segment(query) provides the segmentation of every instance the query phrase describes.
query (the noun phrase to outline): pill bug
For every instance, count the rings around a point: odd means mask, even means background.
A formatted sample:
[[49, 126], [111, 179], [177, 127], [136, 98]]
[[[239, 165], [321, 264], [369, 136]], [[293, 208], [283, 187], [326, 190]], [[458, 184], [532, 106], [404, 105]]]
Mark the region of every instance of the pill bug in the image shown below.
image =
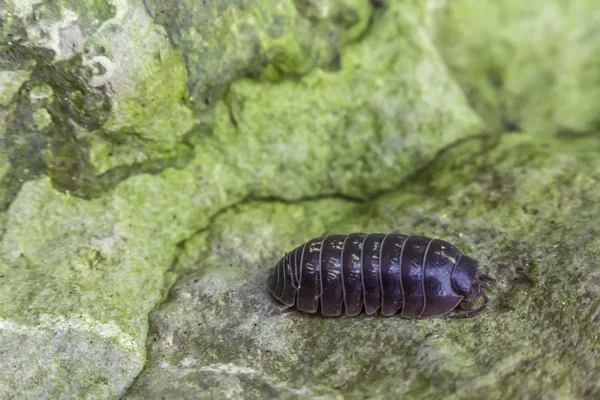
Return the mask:
[[[358, 316], [364, 308], [367, 315], [376, 315], [379, 311], [385, 316], [399, 315], [405, 318], [427, 318], [445, 315], [452, 319], [473, 317], [483, 311], [489, 303], [485, 290], [494, 278], [479, 271], [477, 260], [462, 254], [454, 245], [439, 239], [395, 233], [388, 234], [374, 233], [352, 233], [331, 235], [312, 239], [284, 255], [272, 270], [268, 284], [268, 291], [287, 309], [295, 308], [306, 313], [315, 313], [320, 309], [322, 316], [340, 316], [344, 309], [347, 316]], [[483, 298], [483, 305], [473, 310], [469, 310], [469, 304], [478, 297]]]

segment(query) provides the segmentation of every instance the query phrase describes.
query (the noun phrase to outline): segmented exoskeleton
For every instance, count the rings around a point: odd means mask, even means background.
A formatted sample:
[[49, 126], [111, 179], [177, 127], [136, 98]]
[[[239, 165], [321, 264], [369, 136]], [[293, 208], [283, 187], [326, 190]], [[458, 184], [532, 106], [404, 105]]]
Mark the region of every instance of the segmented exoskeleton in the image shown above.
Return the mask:
[[442, 240], [419, 236], [411, 236], [397, 233], [379, 234], [352, 233], [348, 235], [330, 235], [310, 240], [284, 255], [273, 270], [268, 287], [273, 296], [287, 307], [295, 307], [302, 312], [315, 313], [319, 308], [323, 316], [340, 316], [344, 308], [346, 316], [355, 316], [364, 311], [372, 316], [380, 311], [385, 316], [399, 315], [405, 318], [426, 318], [450, 314], [479, 296], [483, 298], [483, 305], [476, 309], [458, 314], [449, 315], [450, 319], [471, 317], [483, 311], [488, 305], [488, 298], [484, 290], [493, 278], [480, 272], [477, 261], [463, 254], [454, 246]]

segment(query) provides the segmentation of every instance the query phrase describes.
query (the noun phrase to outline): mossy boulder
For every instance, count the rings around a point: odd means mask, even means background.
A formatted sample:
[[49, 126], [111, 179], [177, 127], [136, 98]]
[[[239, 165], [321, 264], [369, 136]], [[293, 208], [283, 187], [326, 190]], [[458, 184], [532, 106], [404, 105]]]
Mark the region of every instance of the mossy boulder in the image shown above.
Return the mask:
[[[244, 398], [374, 397], [485, 399], [526, 398], [593, 398], [600, 393], [597, 377], [600, 317], [597, 221], [600, 211], [600, 191], [594, 177], [600, 174], [600, 163], [595, 157], [600, 147], [594, 139], [572, 142], [530, 134], [507, 136], [499, 146], [461, 166], [459, 183], [446, 181], [451, 169], [436, 164], [430, 182], [415, 182], [401, 190], [372, 199], [368, 204], [333, 199], [293, 203], [255, 202], [232, 208], [215, 219], [210, 228], [185, 245], [181, 277], [162, 306], [151, 313], [147, 367], [130, 390], [128, 398], [169, 397], [185, 398], [230, 396]], [[370, 316], [327, 318], [295, 312], [281, 312], [276, 301], [268, 294], [265, 283], [271, 268], [283, 254], [309, 238], [337, 232], [388, 232], [393, 230], [445, 238], [480, 261], [482, 269], [499, 279], [491, 294], [492, 304], [486, 313], [469, 320], [428, 319], [419, 321]]]
[[[600, 314], [597, 228], [600, 168], [595, 117], [600, 76], [594, 72], [600, 35], [593, 25], [596, 8], [591, 0], [567, 7], [555, 0], [542, 12], [514, 1], [486, 2], [493, 14], [474, 1], [258, 1], [212, 2], [126, 1], [9, 1], [1, 7], [0, 75], [0, 398], [295, 398], [334, 397], [565, 398], [600, 397], [597, 356]], [[268, 273], [282, 253], [313, 237], [328, 233], [395, 231], [444, 238], [479, 260], [484, 270], [497, 277], [489, 310], [473, 320], [411, 320], [384, 317], [332, 318], [281, 312], [265, 288]], [[524, 24], [540, 28], [553, 21], [553, 35], [528, 35]]]

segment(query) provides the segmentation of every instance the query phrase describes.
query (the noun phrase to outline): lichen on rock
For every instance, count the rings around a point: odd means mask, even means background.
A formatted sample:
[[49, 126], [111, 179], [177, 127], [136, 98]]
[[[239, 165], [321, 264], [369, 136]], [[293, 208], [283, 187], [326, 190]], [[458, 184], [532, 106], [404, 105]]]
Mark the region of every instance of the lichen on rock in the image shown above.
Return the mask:
[[[184, 53], [189, 74], [189, 89], [192, 103], [196, 109], [204, 109], [214, 104], [222, 95], [231, 81], [242, 76], [259, 76], [263, 73], [273, 79], [302, 76], [316, 68], [337, 69], [342, 45], [364, 31], [368, 25], [371, 9], [367, 2], [328, 0], [319, 4], [307, 1], [255, 1], [241, 0], [232, 2], [226, 1], [197, 2], [193, 1], [173, 2], [161, 0], [147, 0], [145, 4], [150, 15], [165, 28], [173, 45]], [[310, 12], [319, 8], [321, 12]]]
[[[450, 169], [437, 168], [431, 183], [419, 182], [361, 205], [347, 200], [323, 200], [294, 203], [249, 203], [224, 213], [186, 249], [187, 259], [198, 260], [185, 268], [166, 302], [151, 314], [147, 365], [126, 398], [139, 399], [155, 396], [190, 398], [223, 396], [260, 398], [273, 393], [311, 398], [340, 396], [354, 398], [395, 396], [470, 399], [484, 398], [495, 399], [531, 397], [570, 398], [599, 393], [598, 381], [590, 378], [597, 367], [598, 302], [599, 273], [594, 263], [599, 243], [595, 236], [600, 193], [589, 178], [600, 173], [600, 164], [594, 156], [600, 148], [592, 139], [574, 144], [534, 134], [508, 137], [494, 150], [478, 156], [467, 166], [463, 185], [449, 184], [445, 181]], [[282, 253], [313, 237], [342, 232], [387, 232], [391, 230], [446, 239], [480, 261], [482, 269], [498, 278], [489, 310], [476, 318], [460, 322], [438, 319], [415, 321], [384, 317], [324, 318], [295, 311], [281, 313], [276, 302], [267, 292], [265, 280]], [[529, 158], [534, 169], [522, 165]]]

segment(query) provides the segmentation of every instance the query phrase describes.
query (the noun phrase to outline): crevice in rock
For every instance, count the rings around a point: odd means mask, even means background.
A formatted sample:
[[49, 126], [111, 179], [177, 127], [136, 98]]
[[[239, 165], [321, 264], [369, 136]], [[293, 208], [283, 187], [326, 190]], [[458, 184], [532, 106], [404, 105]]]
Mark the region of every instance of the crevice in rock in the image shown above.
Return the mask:
[[239, 134], [239, 127], [238, 122], [234, 114], [232, 106], [231, 101], [228, 101], [227, 97], [225, 95], [223, 103], [226, 105], [228, 112], [228, 116], [230, 121], [232, 125]]
[[336, 199], [359, 204], [369, 201], [371, 199], [365, 198], [361, 198], [341, 193], [326, 193], [313, 196], [303, 196], [296, 199], [289, 199], [282, 197], [272, 195], [268, 196], [249, 196], [247, 201], [241, 205], [252, 203], [279, 203], [289, 205], [299, 204], [307, 202]]
[[142, 0], [143, 6], [148, 16], [155, 22], [155, 17], [153, 13], [152, 12], [151, 8], [149, 7], [148, 0]]
[[194, 150], [192, 146], [187, 144], [187, 150], [181, 152], [178, 156], [167, 158], [162, 158], [134, 164], [117, 166], [97, 176], [95, 184], [82, 194], [81, 198], [90, 199], [97, 198], [109, 191], [113, 189], [125, 180], [134, 176], [143, 174], [156, 175], [161, 173], [168, 168], [183, 169], [189, 164], [194, 157]]
[[[355, 38], [346, 43], [346, 46], [354, 44], [359, 43], [364, 40], [368, 36], [369, 36], [373, 29], [377, 20], [386, 12], [386, 6], [377, 6], [375, 1], [371, 1], [372, 9], [366, 26], [364, 30]], [[378, 1], [383, 3], [383, 0]]]
[[561, 139], [583, 139], [597, 136], [598, 132], [600, 132], [600, 119], [590, 124], [589, 129], [581, 129], [573, 128], [562, 126], [558, 126], [554, 132], [554, 136]]
[[[438, 150], [431, 161], [404, 178], [398, 183], [388, 189], [384, 189], [373, 193], [361, 201], [364, 203], [370, 202], [387, 195], [389, 195], [409, 185], [416, 185], [420, 181], [426, 180], [429, 181], [431, 176], [448, 167], [445, 163], [448, 163], [448, 156], [452, 151], [459, 150], [464, 145], [472, 141], [481, 141], [481, 147], [479, 156], [487, 153], [500, 144], [501, 136], [487, 133], [482, 133], [462, 138]], [[460, 168], [475, 162], [472, 158], [469, 162], [458, 165], [455, 167]]]

